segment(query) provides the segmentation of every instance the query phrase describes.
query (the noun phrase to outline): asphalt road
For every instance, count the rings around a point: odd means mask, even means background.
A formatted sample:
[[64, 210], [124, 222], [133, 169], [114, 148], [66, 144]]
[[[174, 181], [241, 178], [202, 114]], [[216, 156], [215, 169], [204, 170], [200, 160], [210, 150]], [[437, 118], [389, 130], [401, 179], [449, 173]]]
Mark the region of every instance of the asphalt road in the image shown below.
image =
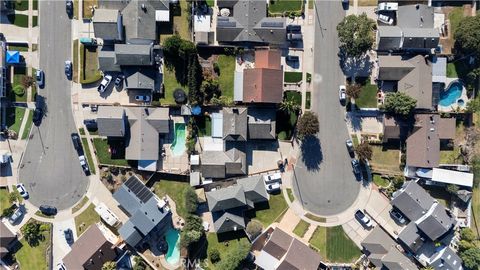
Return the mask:
[[71, 106], [71, 83], [66, 77], [64, 71], [64, 60], [71, 60], [71, 22], [67, 16], [64, 1], [39, 1], [40, 9], [40, 38], [39, 42], [40, 56], [40, 67], [45, 73], [45, 89], [40, 89], [37, 98], [37, 106], [43, 106], [45, 113], [44, 117], [39, 127], [33, 126], [32, 137], [28, 143], [22, 162], [19, 181], [24, 183], [30, 194], [30, 202], [37, 206], [44, 204], [55, 206], [60, 210], [73, 206], [86, 192], [88, 184], [88, 179], [83, 172], [79, 163], [77, 154], [73, 147], [70, 135], [75, 129]]
[[314, 74], [313, 78], [314, 88], [312, 95], [312, 110], [319, 115], [320, 131], [317, 136], [302, 143], [302, 150], [294, 173], [293, 186], [296, 197], [300, 200], [305, 209], [316, 214], [326, 216], [334, 215], [343, 212], [353, 204], [359, 194], [361, 183], [356, 181], [345, 144], [345, 140], [349, 138], [345, 120], [345, 109], [339, 104], [338, 93], [339, 85], [344, 84], [344, 77], [339, 65], [338, 50], [338, 40], [336, 27], [345, 15], [340, 1], [316, 1], [314, 56]]

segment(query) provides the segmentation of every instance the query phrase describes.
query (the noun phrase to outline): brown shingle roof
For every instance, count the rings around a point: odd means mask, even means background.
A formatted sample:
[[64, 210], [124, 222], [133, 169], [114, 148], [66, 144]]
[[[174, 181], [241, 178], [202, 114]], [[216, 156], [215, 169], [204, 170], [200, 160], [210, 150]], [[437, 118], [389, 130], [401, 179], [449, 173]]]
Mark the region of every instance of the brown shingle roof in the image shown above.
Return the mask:
[[277, 270], [291, 270], [296, 269], [301, 270], [318, 269], [321, 262], [321, 258], [319, 254], [303, 243], [296, 239], [294, 239], [283, 262], [278, 266]]
[[263, 250], [279, 260], [286, 254], [293, 239], [292, 237], [277, 227], [264, 247]]
[[273, 103], [279, 103], [282, 101], [283, 93], [283, 72], [280, 63], [280, 59], [281, 55], [279, 51], [275, 50], [260, 50], [255, 52], [255, 68], [251, 69], [244, 69], [243, 90], [243, 101], [246, 102]]

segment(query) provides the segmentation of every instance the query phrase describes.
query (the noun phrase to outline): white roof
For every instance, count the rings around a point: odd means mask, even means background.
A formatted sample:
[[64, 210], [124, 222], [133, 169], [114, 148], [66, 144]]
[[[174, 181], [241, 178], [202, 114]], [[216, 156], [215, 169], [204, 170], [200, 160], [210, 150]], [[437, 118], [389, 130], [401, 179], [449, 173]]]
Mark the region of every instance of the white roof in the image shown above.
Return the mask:
[[194, 15], [194, 32], [209, 32], [211, 31], [210, 26], [211, 19], [211, 15]]
[[243, 101], [243, 75], [244, 75], [243, 71], [235, 71], [234, 74], [234, 101]]
[[267, 270], [274, 270], [279, 266], [280, 262], [280, 261], [268, 253], [262, 250], [259, 256], [257, 256], [254, 263], [262, 269]]
[[149, 171], [153, 171], [153, 172], [157, 171], [157, 160], [140, 160], [139, 159], [137, 168], [138, 170]]
[[190, 164], [193, 165], [200, 165], [200, 162], [199, 155], [191, 155], [190, 158]]
[[434, 168], [433, 171], [432, 177], [432, 181], [434, 181], [448, 184], [452, 184], [462, 186], [472, 187], [473, 185], [473, 175], [472, 173], [462, 172], [452, 170], [448, 170], [444, 169]]
[[191, 172], [190, 175], [190, 185], [192, 186], [196, 186], [200, 185], [200, 172]]
[[222, 138], [223, 136], [223, 114], [221, 113], [212, 113], [211, 116], [211, 122], [212, 120], [211, 127], [211, 134], [213, 138]]
[[169, 11], [170, 10], [156, 10], [155, 13], [155, 17], [157, 22], [168, 22], [170, 18]]

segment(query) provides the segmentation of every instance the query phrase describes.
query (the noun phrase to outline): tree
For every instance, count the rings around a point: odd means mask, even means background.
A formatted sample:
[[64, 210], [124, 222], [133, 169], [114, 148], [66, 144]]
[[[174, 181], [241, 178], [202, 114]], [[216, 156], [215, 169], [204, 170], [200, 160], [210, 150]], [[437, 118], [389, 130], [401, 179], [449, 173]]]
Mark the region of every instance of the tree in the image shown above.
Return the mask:
[[116, 270], [117, 264], [116, 266], [116, 262], [110, 261], [108, 261], [104, 263], [101, 269], [104, 270]]
[[221, 260], [220, 251], [219, 253], [218, 249], [215, 248], [208, 251], [208, 257], [209, 257], [211, 262], [215, 264], [216, 263], [220, 261]]
[[31, 246], [36, 244], [41, 237], [42, 235], [41, 236], [40, 224], [36, 222], [30, 222], [21, 228], [21, 230], [26, 240]]
[[260, 235], [263, 229], [263, 227], [261, 223], [255, 220], [251, 220], [247, 225], [246, 230], [251, 240], [255, 239], [258, 235]]
[[290, 115], [297, 112], [300, 108], [295, 102], [293, 99], [288, 99], [290, 100], [283, 100], [279, 107], [280, 109], [281, 110], [285, 112]]
[[188, 247], [192, 244], [197, 242], [203, 236], [204, 232], [204, 230], [201, 218], [195, 215], [188, 215], [185, 222], [185, 225], [182, 231], [181, 236], [181, 240], [180, 242], [182, 247]]
[[454, 38], [455, 40], [455, 46], [461, 53], [466, 55], [471, 54], [478, 56], [480, 55], [480, 15], [478, 14], [473, 17], [469, 16], [467, 17], [463, 17], [460, 21], [458, 27], [455, 28]]
[[183, 41], [178, 35], [174, 35], [165, 39], [163, 43], [163, 51], [167, 54], [174, 56], [178, 55], [179, 49]]
[[14, 212], [15, 208], [14, 206], [10, 206], [12, 207], [5, 208], [1, 214], [1, 217], [7, 217], [11, 216]]
[[373, 31], [375, 28], [375, 21], [367, 17], [367, 16], [364, 12], [360, 15], [350, 15], [344, 18], [337, 26], [338, 35], [340, 42], [340, 46], [341, 50], [345, 53], [347, 57], [355, 58], [359, 58], [372, 48], [374, 41]]
[[219, 89], [219, 84], [218, 80], [212, 78], [208, 78], [202, 82], [201, 88], [201, 92], [203, 92], [204, 93], [205, 101], [208, 102], [214, 97], [219, 97], [221, 94], [220, 87]]
[[471, 242], [475, 240], [476, 240], [476, 236], [473, 230], [469, 228], [463, 228], [460, 232], [460, 236], [461, 240], [465, 240]]
[[360, 85], [356, 83], [351, 83], [353, 84], [348, 84], [346, 88], [346, 94], [350, 97], [354, 99], [356, 99], [358, 98], [360, 94], [362, 89], [361, 85]]
[[478, 269], [480, 266], [480, 248], [476, 247], [475, 248], [471, 248], [465, 251], [460, 253], [460, 256], [463, 261], [465, 266], [470, 269]]
[[23, 86], [21, 85], [15, 85], [12, 90], [15, 94], [15, 95], [19, 96], [23, 96], [25, 94], [25, 90]]
[[246, 242], [240, 242], [237, 249], [233, 249], [226, 253], [225, 259], [221, 260], [219, 264], [218, 264], [216, 268], [218, 269], [227, 270], [233, 270], [237, 269], [240, 264], [248, 255], [250, 251], [251, 245], [250, 243]]
[[385, 98], [384, 109], [385, 111], [405, 117], [411, 115], [416, 106], [417, 101], [413, 98], [404, 93], [400, 92], [391, 93], [387, 94]]
[[302, 115], [298, 121], [298, 135], [297, 133], [298, 138], [302, 140], [307, 136], [313, 135], [319, 132], [319, 124], [318, 117], [313, 112], [307, 111]]
[[355, 151], [360, 161], [371, 160], [373, 153], [373, 151], [371, 147], [368, 142], [364, 141], [355, 147]]
[[456, 185], [451, 184], [447, 185], [446, 190], [446, 191], [452, 195], [456, 195], [459, 189], [460, 188]]
[[15, 191], [14, 192], [10, 192], [9, 195], [8, 200], [9, 198], [9, 202], [13, 204], [14, 203], [18, 201], [19, 202], [21, 201], [21, 197], [19, 193]]
[[185, 205], [186, 209], [189, 213], [195, 213], [197, 209], [198, 201], [198, 197], [195, 191], [192, 187], [188, 187], [184, 192], [185, 201]]
[[21, 83], [24, 88], [27, 88], [34, 85], [35, 81], [32, 76], [25, 75], [23, 76], [22, 77]]
[[189, 101], [192, 105], [201, 105], [203, 102], [203, 94], [200, 90], [200, 83], [202, 79], [201, 68], [196, 54], [191, 54], [188, 59], [187, 86], [188, 84], [189, 91], [188, 95]]
[[469, 101], [467, 104], [466, 108], [467, 112], [473, 113], [478, 112], [480, 112], [480, 97], [479, 99], [478, 97], [474, 99]]
[[474, 243], [466, 240], [461, 240], [461, 242], [460, 240], [458, 244], [459, 250], [460, 252], [464, 252], [465, 251], [476, 247]]

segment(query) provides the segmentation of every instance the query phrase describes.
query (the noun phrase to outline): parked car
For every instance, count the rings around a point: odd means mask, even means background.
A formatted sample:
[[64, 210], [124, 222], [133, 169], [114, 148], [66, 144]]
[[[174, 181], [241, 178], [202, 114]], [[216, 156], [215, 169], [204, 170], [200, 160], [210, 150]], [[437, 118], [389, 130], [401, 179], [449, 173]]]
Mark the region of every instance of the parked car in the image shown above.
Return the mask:
[[143, 102], [149, 102], [150, 100], [150, 96], [146, 95], [136, 95], [135, 98], [136, 101]]
[[65, 62], [65, 73], [68, 79], [70, 79], [72, 76], [72, 62], [68, 60], [66, 61]]
[[40, 70], [37, 70], [35, 75], [36, 77], [37, 84], [39, 87], [40, 88], [44, 88], [45, 78], [44, 79], [44, 74], [43, 70], [39, 69]]
[[268, 193], [273, 193], [279, 191], [280, 191], [281, 186], [280, 182], [272, 182], [274, 183], [266, 184], [266, 189]]
[[369, 217], [362, 211], [361, 210], [357, 210], [355, 213], [355, 217], [358, 219], [361, 224], [368, 228], [372, 228], [373, 227], [373, 223]]
[[73, 10], [74, 6], [73, 5], [73, 1], [71, 0], [66, 0], [66, 11], [69, 16], [71, 16], [73, 14]]
[[303, 35], [300, 33], [288, 33], [287, 36], [287, 40], [292, 41], [296, 41], [301, 40], [303, 39]]
[[17, 185], [16, 183], [16, 188], [19, 193], [20, 194], [22, 198], [26, 199], [29, 197], [29, 193], [26, 190], [25, 185], [24, 187], [23, 183], [18, 183]]
[[289, 62], [299, 62], [299, 56], [291, 55], [287, 55], [286, 57], [286, 61]]
[[406, 219], [404, 217], [401, 213], [394, 209], [393, 208], [390, 212], [391, 215], [394, 220], [400, 224], [404, 224], [406, 223]]
[[301, 32], [301, 25], [287, 25], [286, 29], [288, 33], [289, 32]]
[[393, 18], [383, 14], [378, 14], [378, 21], [379, 21], [386, 24], [391, 25], [392, 25], [394, 20], [393, 19]]
[[9, 218], [9, 223], [13, 225], [23, 214], [22, 210], [19, 208], [17, 208], [14, 212]]
[[340, 85], [339, 88], [339, 99], [341, 104], [344, 104], [346, 100], [346, 86], [344, 85]]
[[349, 0], [341, 0], [343, 5], [349, 5]]
[[96, 46], [97, 44], [97, 40], [94, 38], [93, 38], [84, 37], [80, 38], [80, 43], [86, 46]]
[[91, 175], [90, 174], [90, 171], [88, 165], [88, 164], [84, 155], [80, 155], [79, 157], [79, 161], [82, 168], [82, 169], [87, 176]]
[[84, 122], [84, 124], [87, 129], [87, 130], [91, 131], [95, 131], [99, 128], [98, 127], [97, 123], [95, 119], [85, 119]]
[[121, 75], [120, 75], [115, 79], [114, 86], [118, 89], [120, 89], [122, 85], [124, 77]]
[[80, 137], [79, 136], [77, 133], [72, 133], [71, 136], [72, 141], [74, 148], [78, 151], [82, 150], [83, 151]]
[[58, 263], [56, 266], [55, 270], [66, 270], [66, 269], [63, 263]]
[[354, 153], [354, 146], [352, 140], [348, 139], [347, 139], [345, 143], [346, 143], [346, 145], [347, 149], [350, 154]]
[[57, 214], [57, 210], [56, 207], [51, 206], [47, 205], [41, 205], [39, 208], [42, 214], [49, 216], [55, 215]]
[[356, 159], [352, 159], [351, 162], [354, 173], [358, 175], [359, 173], [360, 175], [360, 165], [358, 160]]
[[69, 244], [73, 243], [73, 234], [72, 230], [68, 228], [69, 229], [64, 230], [64, 236], [67, 243]]
[[273, 182], [281, 182], [282, 178], [281, 177], [281, 173], [272, 173], [274, 174], [264, 175], [264, 179], [265, 183], [268, 183], [266, 184]]
[[105, 75], [100, 84], [97, 88], [97, 90], [101, 93], [105, 92], [105, 91], [111, 82], [112, 80], [112, 76], [110, 75]]
[[37, 107], [34, 111], [33, 118], [32, 117], [33, 123], [37, 126], [39, 126], [41, 122], [43, 115], [43, 110], [41, 108]]

